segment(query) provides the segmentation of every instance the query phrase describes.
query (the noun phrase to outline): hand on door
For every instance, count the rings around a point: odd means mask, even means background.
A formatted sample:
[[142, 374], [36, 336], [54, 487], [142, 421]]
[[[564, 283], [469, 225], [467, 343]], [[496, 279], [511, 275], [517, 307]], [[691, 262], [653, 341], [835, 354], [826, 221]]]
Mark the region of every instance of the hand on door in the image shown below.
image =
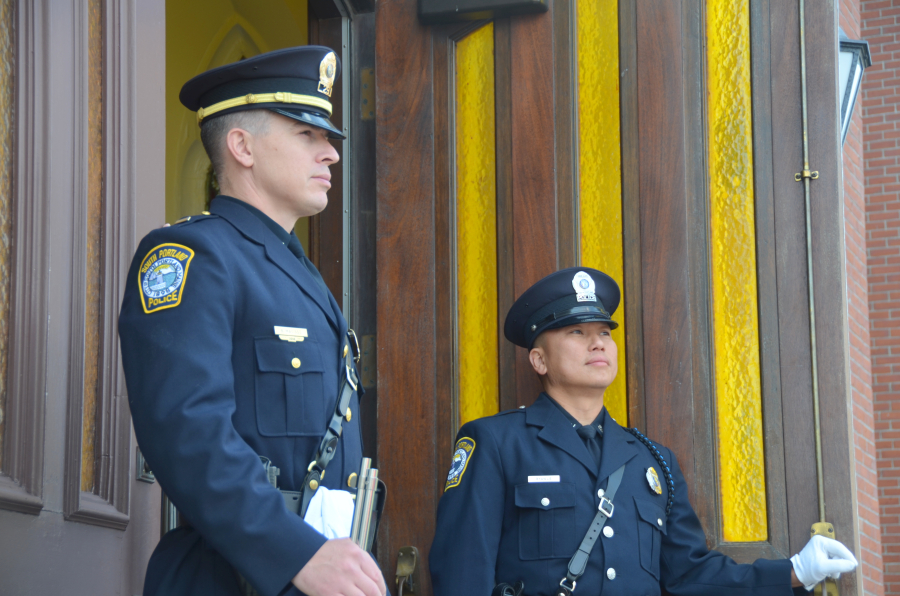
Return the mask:
[[387, 592], [386, 585], [380, 570], [370, 555], [348, 539], [334, 539], [326, 542], [292, 580], [293, 585], [308, 596], [349, 596], [361, 593], [367, 596], [386, 596]]
[[842, 573], [849, 572], [855, 569], [858, 563], [852, 553], [841, 543], [833, 539], [823, 536], [815, 535], [799, 553], [791, 558], [794, 574], [799, 581], [807, 590], [811, 590], [815, 585], [829, 577], [836, 580]]

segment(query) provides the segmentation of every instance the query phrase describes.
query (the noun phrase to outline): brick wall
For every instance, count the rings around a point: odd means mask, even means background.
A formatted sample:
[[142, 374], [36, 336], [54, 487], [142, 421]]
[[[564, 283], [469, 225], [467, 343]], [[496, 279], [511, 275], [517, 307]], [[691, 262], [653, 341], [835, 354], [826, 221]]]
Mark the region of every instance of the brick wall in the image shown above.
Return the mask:
[[[870, 443], [874, 437], [877, 456], [877, 489], [883, 560], [884, 594], [900, 594], [900, 195], [900, 109], [900, 72], [900, 2], [862, 0], [856, 23], [861, 23], [858, 36], [869, 41], [874, 65], [865, 72], [861, 102], [852, 126], [857, 127], [862, 115], [862, 146], [864, 155], [865, 236], [861, 237], [858, 219], [860, 210], [859, 165], [859, 129], [851, 128], [844, 150], [845, 195], [851, 328], [853, 355], [854, 420], [856, 436], [860, 520], [866, 587], [875, 586], [878, 571], [869, 562], [869, 551], [877, 549], [878, 537], [871, 525], [879, 523], [873, 512]], [[865, 288], [857, 289], [860, 268], [854, 266], [860, 254], [867, 254], [869, 329], [864, 324], [863, 305], [856, 299]], [[841, 25], [850, 37], [855, 37], [852, 3], [842, 1]], [[870, 338], [871, 376], [865, 369], [866, 330]], [[874, 417], [868, 416], [865, 404], [871, 399], [874, 403]]]

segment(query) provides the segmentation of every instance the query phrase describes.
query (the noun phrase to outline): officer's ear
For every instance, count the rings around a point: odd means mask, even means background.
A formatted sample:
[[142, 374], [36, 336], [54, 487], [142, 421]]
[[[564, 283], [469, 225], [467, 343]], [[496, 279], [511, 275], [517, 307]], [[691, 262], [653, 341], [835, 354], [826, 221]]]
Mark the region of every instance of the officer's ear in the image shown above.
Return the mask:
[[531, 350], [528, 355], [530, 363], [535, 371], [539, 376], [543, 376], [547, 374], [546, 355], [544, 347], [541, 345], [536, 345]]
[[226, 135], [226, 149], [233, 159], [245, 168], [249, 168], [254, 165], [253, 144], [253, 135], [249, 132], [240, 128], [231, 128]]

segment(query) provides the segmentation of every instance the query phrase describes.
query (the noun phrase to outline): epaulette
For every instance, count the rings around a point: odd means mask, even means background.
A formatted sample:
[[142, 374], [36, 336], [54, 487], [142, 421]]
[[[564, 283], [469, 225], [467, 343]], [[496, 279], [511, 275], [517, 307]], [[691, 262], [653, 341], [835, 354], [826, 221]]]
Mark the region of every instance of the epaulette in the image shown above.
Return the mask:
[[502, 411], [497, 413], [495, 416], [502, 416], [511, 414], [516, 413], [520, 413], [524, 414], [525, 413], [524, 408], [524, 406], [521, 407]]
[[674, 502], [674, 482], [672, 478], [670, 467], [663, 457], [658, 448], [645, 436], [636, 428], [625, 428], [625, 430], [633, 435], [648, 448], [659, 464], [661, 468], [666, 483], [668, 495], [667, 494], [666, 516], [668, 517]]
[[208, 217], [217, 217], [219, 216], [214, 216], [208, 211], [202, 211], [201, 214], [183, 217], [177, 220], [173, 225], [176, 225], [184, 223], [193, 222], [199, 221]]

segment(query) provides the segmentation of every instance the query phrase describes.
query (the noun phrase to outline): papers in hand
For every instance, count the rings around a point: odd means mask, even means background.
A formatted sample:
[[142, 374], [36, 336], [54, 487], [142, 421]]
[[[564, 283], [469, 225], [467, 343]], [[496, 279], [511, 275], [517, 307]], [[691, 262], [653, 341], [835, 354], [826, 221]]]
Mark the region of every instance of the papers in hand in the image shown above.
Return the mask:
[[328, 539], [349, 537], [354, 513], [354, 499], [350, 492], [339, 490], [330, 490], [324, 487], [319, 487], [309, 504], [304, 520]]

